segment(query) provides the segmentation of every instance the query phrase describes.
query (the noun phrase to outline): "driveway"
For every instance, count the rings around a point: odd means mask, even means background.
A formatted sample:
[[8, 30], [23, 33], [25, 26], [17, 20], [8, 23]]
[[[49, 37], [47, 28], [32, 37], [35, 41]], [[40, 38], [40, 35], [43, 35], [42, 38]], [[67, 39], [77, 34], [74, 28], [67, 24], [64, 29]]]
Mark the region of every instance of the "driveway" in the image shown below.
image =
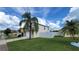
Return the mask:
[[0, 51], [8, 51], [7, 43], [5, 39], [3, 39], [5, 38], [0, 36]]

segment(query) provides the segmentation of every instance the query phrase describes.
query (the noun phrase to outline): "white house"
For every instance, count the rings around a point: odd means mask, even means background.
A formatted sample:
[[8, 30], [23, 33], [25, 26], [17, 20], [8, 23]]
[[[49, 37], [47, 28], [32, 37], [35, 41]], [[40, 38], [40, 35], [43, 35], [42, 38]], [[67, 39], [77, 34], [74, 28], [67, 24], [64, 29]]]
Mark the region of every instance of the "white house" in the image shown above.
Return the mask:
[[[44, 26], [46, 25], [39, 24], [39, 29], [37, 35], [34, 31], [34, 33], [33, 37], [40, 37], [45, 35], [42, 35], [46, 32], [49, 32], [49, 26]], [[23, 30], [25, 23], [23, 23], [20, 28], [21, 30], [22, 33], [23, 31]], [[26, 37], [29, 37], [29, 32], [26, 32]]]
[[[65, 34], [64, 37], [73, 37], [71, 35], [67, 34]], [[75, 34], [74, 37], [79, 37], [79, 34]]]
[[[49, 26], [44, 25], [40, 24], [39, 25], [39, 29], [37, 35], [34, 31], [34, 35], [31, 37], [35, 37], [33, 38], [37, 37], [50, 38], [52, 38], [56, 35], [61, 35], [59, 34], [61, 33], [57, 32], [52, 31], [51, 33]], [[25, 23], [23, 23], [20, 28], [21, 30], [22, 33], [23, 31], [23, 30]], [[26, 32], [26, 35], [23, 36], [29, 37], [29, 32]]]

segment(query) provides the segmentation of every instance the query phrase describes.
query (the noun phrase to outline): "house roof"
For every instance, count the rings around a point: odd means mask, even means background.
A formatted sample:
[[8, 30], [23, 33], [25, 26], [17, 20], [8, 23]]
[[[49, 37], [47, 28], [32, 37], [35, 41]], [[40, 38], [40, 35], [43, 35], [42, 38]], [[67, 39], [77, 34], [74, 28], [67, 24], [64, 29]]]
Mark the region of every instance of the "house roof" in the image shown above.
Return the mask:
[[39, 25], [46, 27], [50, 27], [45, 25], [40, 24]]
[[[21, 26], [20, 27], [20, 28], [24, 28], [25, 24], [25, 22], [23, 22]], [[45, 25], [40, 24], [39, 25], [46, 27], [50, 27]]]

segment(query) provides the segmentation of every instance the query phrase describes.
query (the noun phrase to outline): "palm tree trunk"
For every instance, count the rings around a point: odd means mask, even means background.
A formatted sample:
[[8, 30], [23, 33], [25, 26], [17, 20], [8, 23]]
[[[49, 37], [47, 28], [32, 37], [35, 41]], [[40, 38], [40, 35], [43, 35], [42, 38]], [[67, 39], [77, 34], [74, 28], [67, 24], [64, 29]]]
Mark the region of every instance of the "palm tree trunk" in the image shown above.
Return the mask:
[[75, 40], [75, 36], [73, 34], [72, 36], [73, 40]]
[[70, 37], [74, 40], [75, 40], [75, 36], [72, 34], [70, 34]]
[[31, 30], [31, 23], [30, 21], [30, 25], [29, 30], [30, 28], [29, 33], [29, 40], [31, 40], [31, 33], [32, 35]]

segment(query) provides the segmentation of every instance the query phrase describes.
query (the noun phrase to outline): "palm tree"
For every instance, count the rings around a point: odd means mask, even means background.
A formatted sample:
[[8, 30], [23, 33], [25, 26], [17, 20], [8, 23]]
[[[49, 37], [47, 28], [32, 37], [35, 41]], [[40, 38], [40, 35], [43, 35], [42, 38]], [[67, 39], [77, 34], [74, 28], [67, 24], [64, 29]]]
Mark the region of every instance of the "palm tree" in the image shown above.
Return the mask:
[[78, 25], [79, 25], [77, 21], [72, 20], [70, 21], [66, 21], [66, 23], [62, 29], [63, 33], [65, 34], [65, 33], [70, 35], [74, 40], [75, 38], [74, 39], [76, 33], [77, 35], [78, 33], [78, 28], [79, 30]]
[[24, 24], [25, 22], [24, 29], [23, 27], [24, 32], [29, 31], [29, 38], [30, 40], [35, 31], [37, 33], [39, 28], [38, 25], [38, 19], [35, 17], [31, 17], [31, 13], [26, 12], [21, 16], [24, 18], [20, 23], [21, 26], [23, 22]]

